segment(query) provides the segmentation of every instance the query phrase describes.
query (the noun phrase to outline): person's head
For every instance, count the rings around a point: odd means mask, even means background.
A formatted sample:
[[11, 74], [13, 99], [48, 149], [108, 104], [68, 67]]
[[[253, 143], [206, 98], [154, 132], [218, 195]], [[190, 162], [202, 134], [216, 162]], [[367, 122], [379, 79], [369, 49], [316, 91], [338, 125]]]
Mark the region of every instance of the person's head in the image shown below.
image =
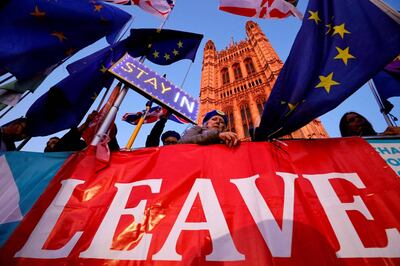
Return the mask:
[[210, 129], [217, 129], [221, 132], [223, 132], [225, 129], [227, 125], [227, 117], [224, 112], [218, 110], [214, 110], [209, 112], [204, 116], [202, 124], [203, 124], [203, 127]]
[[343, 137], [350, 136], [370, 136], [377, 135], [376, 131], [373, 128], [371, 124], [366, 118], [359, 114], [355, 112], [347, 112], [341, 118], [339, 126], [341, 134]]
[[25, 118], [18, 118], [2, 126], [2, 131], [4, 136], [8, 139], [14, 141], [19, 141], [25, 139], [27, 136], [27, 119]]
[[161, 139], [163, 143], [164, 146], [170, 145], [177, 144], [177, 143], [180, 139], [181, 138], [180, 134], [175, 131], [166, 131], [166, 132], [162, 134]]
[[53, 152], [54, 150], [55, 145], [57, 144], [60, 139], [59, 137], [52, 137], [47, 141], [46, 146], [44, 150], [44, 152]]

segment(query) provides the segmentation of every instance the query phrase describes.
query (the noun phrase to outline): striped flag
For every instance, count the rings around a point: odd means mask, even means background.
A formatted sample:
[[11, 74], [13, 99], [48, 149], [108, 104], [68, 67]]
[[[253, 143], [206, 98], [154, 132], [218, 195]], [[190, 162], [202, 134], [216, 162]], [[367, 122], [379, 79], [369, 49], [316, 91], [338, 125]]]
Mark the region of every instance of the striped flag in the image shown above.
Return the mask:
[[238, 15], [249, 17], [266, 18], [285, 18], [289, 16], [293, 15], [301, 19], [303, 16], [299, 10], [294, 6], [297, 4], [297, 0], [238, 0], [220, 0], [220, 4], [219, 8], [220, 10]]
[[168, 116], [168, 119], [177, 123], [182, 124], [186, 124], [191, 122], [183, 118], [179, 117], [172, 113]]
[[117, 4], [128, 5], [137, 5], [143, 10], [153, 15], [165, 18], [172, 10], [175, 4], [175, 0], [104, 0], [104, 1], [113, 3]]

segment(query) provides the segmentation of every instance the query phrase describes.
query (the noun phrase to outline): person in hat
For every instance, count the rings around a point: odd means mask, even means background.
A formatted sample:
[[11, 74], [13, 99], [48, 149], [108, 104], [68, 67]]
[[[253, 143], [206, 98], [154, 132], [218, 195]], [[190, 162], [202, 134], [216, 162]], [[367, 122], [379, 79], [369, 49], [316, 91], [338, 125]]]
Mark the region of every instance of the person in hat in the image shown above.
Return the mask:
[[168, 145], [177, 144], [181, 137], [179, 133], [175, 131], [168, 131], [163, 134], [162, 133], [164, 129], [166, 123], [168, 119], [169, 111], [167, 110], [164, 114], [160, 116], [160, 118], [156, 123], [152, 129], [146, 140], [145, 147], [158, 147], [160, 144], [160, 135], [164, 146]]
[[28, 137], [27, 132], [27, 119], [25, 118], [18, 118], [0, 127], [0, 152], [11, 151], [17, 150], [16, 149], [15, 142], [22, 140]]
[[233, 132], [226, 131], [227, 121], [227, 116], [222, 111], [214, 110], [207, 113], [204, 117], [202, 122], [202, 126], [194, 126], [186, 130], [183, 135], [179, 143], [184, 144], [189, 144], [187, 143], [204, 145], [213, 144], [223, 143], [230, 147], [237, 146], [240, 142], [237, 134]]
[[161, 139], [163, 143], [164, 146], [177, 144], [178, 142], [181, 138], [180, 134], [178, 132], [170, 130], [171, 131], [167, 131], [161, 135]]

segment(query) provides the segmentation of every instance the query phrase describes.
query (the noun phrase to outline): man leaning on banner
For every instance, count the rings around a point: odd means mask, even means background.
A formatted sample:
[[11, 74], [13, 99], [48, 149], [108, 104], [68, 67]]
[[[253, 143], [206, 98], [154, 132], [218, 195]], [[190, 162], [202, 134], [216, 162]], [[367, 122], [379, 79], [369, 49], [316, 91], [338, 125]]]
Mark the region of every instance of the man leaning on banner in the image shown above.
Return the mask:
[[340, 1], [316, 0], [310, 0], [302, 25], [293, 45], [291, 51], [275, 84], [262, 114], [260, 125], [256, 132], [256, 140], [264, 140], [284, 136], [305, 125], [313, 119], [333, 109], [353, 93], [397, 56], [400, 52], [400, 25], [371, 2], [364, 0], [344, 0]]

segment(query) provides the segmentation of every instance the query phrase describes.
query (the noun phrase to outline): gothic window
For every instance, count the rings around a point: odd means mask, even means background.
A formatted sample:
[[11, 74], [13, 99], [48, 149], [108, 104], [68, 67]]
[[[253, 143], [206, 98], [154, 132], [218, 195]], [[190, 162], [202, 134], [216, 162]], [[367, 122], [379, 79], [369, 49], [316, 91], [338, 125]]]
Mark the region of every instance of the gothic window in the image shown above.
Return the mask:
[[264, 107], [266, 100], [264, 98], [260, 98], [256, 100], [257, 105], [257, 109], [258, 109], [260, 115], [262, 115]]
[[230, 110], [224, 111], [228, 119], [227, 130], [232, 132], [236, 132], [235, 128], [234, 119], [233, 111], [232, 109]]
[[228, 69], [227, 68], [223, 68], [225, 69], [221, 69], [223, 70], [221, 71], [223, 84], [228, 84], [230, 82]]
[[247, 74], [250, 75], [255, 73], [256, 72], [251, 58], [246, 58], [244, 61], [246, 68]]
[[245, 104], [241, 106], [241, 115], [245, 137], [249, 137], [250, 136], [249, 131], [252, 127], [253, 129], [253, 123], [251, 117], [250, 110], [248, 104]]
[[235, 80], [241, 79], [242, 78], [242, 74], [239, 63], [235, 63], [232, 67], [234, 72], [234, 76]]

